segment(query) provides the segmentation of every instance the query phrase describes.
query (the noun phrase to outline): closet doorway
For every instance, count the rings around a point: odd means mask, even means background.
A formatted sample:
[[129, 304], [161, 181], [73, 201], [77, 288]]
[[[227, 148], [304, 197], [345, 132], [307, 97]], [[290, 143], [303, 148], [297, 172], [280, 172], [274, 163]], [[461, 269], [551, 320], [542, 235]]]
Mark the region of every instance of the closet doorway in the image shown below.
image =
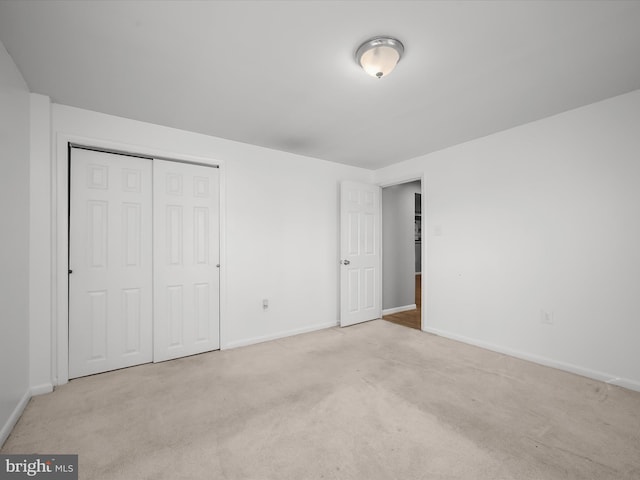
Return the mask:
[[159, 361], [219, 349], [219, 170], [214, 167], [74, 147], [70, 149], [69, 178], [69, 379], [144, 363]]

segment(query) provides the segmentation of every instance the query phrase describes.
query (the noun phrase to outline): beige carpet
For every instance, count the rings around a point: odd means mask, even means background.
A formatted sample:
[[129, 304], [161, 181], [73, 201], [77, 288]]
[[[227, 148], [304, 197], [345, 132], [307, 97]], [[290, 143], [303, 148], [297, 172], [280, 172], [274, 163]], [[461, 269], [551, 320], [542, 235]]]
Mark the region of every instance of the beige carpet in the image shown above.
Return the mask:
[[79, 453], [80, 479], [298, 479], [517, 479], [640, 479], [640, 393], [634, 392], [448, 340], [379, 320], [343, 329], [335, 328], [238, 349], [211, 353], [155, 365], [146, 365], [72, 381], [51, 394], [33, 398], [1, 453]]

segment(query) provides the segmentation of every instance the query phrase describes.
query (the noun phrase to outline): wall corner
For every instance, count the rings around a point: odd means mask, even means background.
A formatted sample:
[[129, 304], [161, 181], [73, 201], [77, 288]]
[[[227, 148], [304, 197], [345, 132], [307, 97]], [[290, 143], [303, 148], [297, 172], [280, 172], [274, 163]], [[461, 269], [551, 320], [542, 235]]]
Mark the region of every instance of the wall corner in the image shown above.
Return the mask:
[[30, 202], [29, 213], [29, 386], [39, 392], [46, 390], [42, 385], [52, 385], [52, 303], [51, 299], [52, 283], [51, 274], [52, 251], [51, 208], [52, 204], [51, 193], [51, 102], [48, 96], [30, 93], [30, 115], [29, 198]]

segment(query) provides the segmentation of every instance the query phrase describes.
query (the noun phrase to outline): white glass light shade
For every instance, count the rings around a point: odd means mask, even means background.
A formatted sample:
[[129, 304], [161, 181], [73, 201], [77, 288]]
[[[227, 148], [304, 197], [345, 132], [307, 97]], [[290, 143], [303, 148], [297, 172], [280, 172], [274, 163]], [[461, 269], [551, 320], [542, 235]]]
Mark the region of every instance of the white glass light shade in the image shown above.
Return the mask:
[[404, 48], [401, 42], [395, 39], [388, 37], [376, 37], [366, 42], [359, 47], [356, 53], [356, 59], [363, 69], [370, 75], [374, 77], [380, 78], [389, 74], [395, 67], [401, 58]]

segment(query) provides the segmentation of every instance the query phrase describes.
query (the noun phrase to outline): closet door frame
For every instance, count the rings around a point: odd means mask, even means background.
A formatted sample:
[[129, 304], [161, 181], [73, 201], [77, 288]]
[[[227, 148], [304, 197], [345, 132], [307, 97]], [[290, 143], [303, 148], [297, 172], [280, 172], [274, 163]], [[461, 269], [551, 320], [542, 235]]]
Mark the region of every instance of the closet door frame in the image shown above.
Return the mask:
[[62, 385], [69, 381], [69, 287], [68, 283], [69, 269], [69, 190], [70, 156], [71, 145], [110, 152], [196, 164], [219, 168], [219, 184], [220, 258], [220, 349], [225, 349], [226, 333], [224, 322], [226, 315], [226, 169], [223, 161], [216, 159], [179, 153], [149, 146], [114, 142], [101, 139], [59, 133], [53, 140], [54, 161], [52, 167], [52, 243], [51, 247], [52, 257], [52, 291], [51, 360], [53, 385]]

